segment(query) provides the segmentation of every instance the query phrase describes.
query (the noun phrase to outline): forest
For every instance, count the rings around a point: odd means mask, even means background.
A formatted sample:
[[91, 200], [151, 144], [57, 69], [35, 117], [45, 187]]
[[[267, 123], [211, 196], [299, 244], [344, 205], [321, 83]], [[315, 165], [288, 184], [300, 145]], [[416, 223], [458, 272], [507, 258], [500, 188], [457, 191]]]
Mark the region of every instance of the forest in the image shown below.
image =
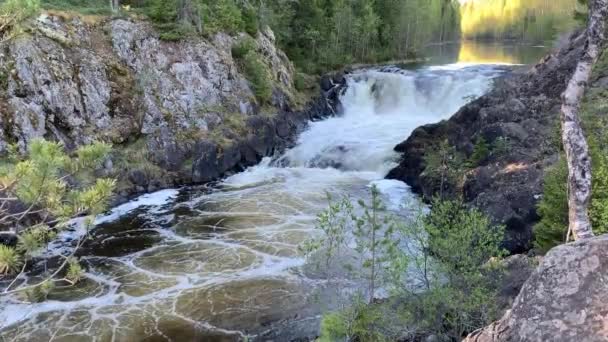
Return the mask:
[[[555, 38], [556, 34], [572, 26], [574, 22], [572, 18], [576, 7], [575, 0], [544, 1], [500, 0], [483, 1], [467, 0], [308, 0], [295, 1], [269, 0], [112, 0], [113, 9], [104, 0], [42, 0], [42, 7], [48, 9], [77, 11], [87, 14], [102, 14], [127, 12], [139, 13], [150, 18], [162, 32], [162, 37], [168, 40], [182, 39], [193, 34], [211, 35], [218, 31], [233, 33], [245, 31], [254, 36], [260, 27], [270, 26], [274, 31], [280, 45], [302, 72], [317, 73], [353, 63], [370, 63], [389, 60], [404, 60], [421, 57], [424, 46], [462, 39], [475, 39], [496, 40], [511, 39], [531, 43], [544, 43]], [[494, 25], [486, 25], [490, 20]]]

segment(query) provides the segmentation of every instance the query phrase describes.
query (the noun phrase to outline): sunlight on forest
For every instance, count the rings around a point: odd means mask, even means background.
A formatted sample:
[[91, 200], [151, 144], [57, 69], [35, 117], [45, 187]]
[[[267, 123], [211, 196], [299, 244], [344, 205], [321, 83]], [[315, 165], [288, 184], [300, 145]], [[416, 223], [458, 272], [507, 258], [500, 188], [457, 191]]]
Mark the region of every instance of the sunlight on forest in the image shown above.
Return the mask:
[[511, 52], [493, 45], [474, 44], [474, 42], [464, 41], [461, 44], [458, 58], [458, 62], [463, 63], [501, 63], [518, 64], [519, 62], [518, 58]]
[[572, 15], [576, 7], [576, 0], [462, 0], [461, 5], [461, 31], [464, 38], [514, 38], [540, 41], [553, 39], [556, 34], [573, 25]]

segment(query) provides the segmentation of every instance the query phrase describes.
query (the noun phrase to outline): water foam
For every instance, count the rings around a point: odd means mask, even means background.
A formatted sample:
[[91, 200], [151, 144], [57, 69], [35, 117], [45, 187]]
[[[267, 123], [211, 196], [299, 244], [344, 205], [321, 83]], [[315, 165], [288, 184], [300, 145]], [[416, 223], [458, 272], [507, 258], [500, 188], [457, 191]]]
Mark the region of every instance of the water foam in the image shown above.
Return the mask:
[[[211, 330], [233, 332], [183, 315], [176, 309], [180, 298], [189, 291], [221, 286], [229, 283], [260, 279], [271, 279], [293, 284], [304, 282], [307, 292], [325, 282], [320, 279], [307, 279], [298, 270], [305, 262], [297, 248], [300, 242], [314, 233], [315, 215], [326, 206], [326, 191], [336, 196], [349, 196], [355, 199], [368, 197], [370, 186], [375, 185], [386, 200], [389, 209], [398, 210], [402, 204], [414, 198], [408, 186], [401, 182], [382, 179], [398, 159], [393, 147], [403, 140], [418, 126], [447, 118], [466, 102], [488, 90], [492, 79], [502, 72], [499, 68], [487, 66], [461, 66], [405, 71], [394, 68], [387, 72], [376, 70], [362, 71], [349, 76], [347, 89], [341, 99], [345, 111], [341, 115], [311, 124], [299, 138], [296, 146], [276, 160], [268, 158], [258, 165], [226, 179], [216, 191], [177, 200], [178, 190], [166, 190], [144, 196], [115, 208], [107, 215], [97, 218], [96, 224], [119, 222], [126, 215], [143, 215], [163, 239], [159, 244], [126, 256], [110, 258], [91, 256], [83, 258], [93, 264], [87, 277], [107, 289], [103, 294], [69, 301], [49, 301], [38, 304], [23, 304], [14, 298], [0, 299], [0, 324], [5, 326], [19, 322], [34, 331], [40, 328], [35, 318], [38, 314], [60, 312], [61, 317], [51, 323], [60, 326], [62, 319], [79, 310], [88, 310], [90, 322], [110, 321], [113, 333], [124, 328], [120, 315], [150, 308], [152, 316], [167, 313]], [[125, 276], [141, 277], [146, 283], [129, 285], [144, 287], [154, 282], [162, 285], [137, 296], [125, 290]], [[205, 259], [205, 250], [219, 247], [228, 260]], [[84, 232], [73, 230], [59, 240], [65, 242]], [[206, 268], [209, 261], [226, 267], [219, 270]], [[179, 265], [163, 271], [162, 263]], [[142, 316], [140, 324], [153, 331], [156, 327], [149, 327]], [[24, 334], [21, 340], [34, 340], [31, 334]], [[59, 241], [55, 249], [66, 248]], [[168, 215], [172, 219], [158, 219]], [[250, 262], [239, 258], [253, 258]], [[190, 214], [172, 214], [178, 211]], [[160, 265], [150, 261], [159, 260]]]

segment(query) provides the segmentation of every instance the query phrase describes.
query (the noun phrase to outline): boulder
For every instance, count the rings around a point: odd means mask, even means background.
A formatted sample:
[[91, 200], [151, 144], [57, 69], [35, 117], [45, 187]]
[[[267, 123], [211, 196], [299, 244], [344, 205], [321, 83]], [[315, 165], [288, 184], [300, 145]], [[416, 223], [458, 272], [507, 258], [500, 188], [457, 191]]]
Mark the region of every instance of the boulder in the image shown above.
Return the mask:
[[597, 237], [556, 247], [546, 255], [540, 265], [526, 282], [511, 308], [499, 321], [468, 336], [464, 341], [469, 342], [516, 342], [520, 341], [533, 342], [553, 341], [558, 342], [582, 341], [589, 342], [608, 340], [608, 258], [608, 235]]

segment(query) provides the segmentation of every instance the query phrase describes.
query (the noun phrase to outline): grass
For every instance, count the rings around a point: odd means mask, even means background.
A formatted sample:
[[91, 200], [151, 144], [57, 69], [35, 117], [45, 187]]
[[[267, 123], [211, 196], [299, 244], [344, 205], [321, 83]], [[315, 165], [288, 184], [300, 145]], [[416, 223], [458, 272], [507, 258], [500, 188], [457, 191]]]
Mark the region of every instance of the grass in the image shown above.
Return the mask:
[[86, 15], [111, 15], [112, 12], [109, 6], [109, 1], [103, 0], [42, 0], [41, 3], [42, 8], [48, 10], [75, 12]]

